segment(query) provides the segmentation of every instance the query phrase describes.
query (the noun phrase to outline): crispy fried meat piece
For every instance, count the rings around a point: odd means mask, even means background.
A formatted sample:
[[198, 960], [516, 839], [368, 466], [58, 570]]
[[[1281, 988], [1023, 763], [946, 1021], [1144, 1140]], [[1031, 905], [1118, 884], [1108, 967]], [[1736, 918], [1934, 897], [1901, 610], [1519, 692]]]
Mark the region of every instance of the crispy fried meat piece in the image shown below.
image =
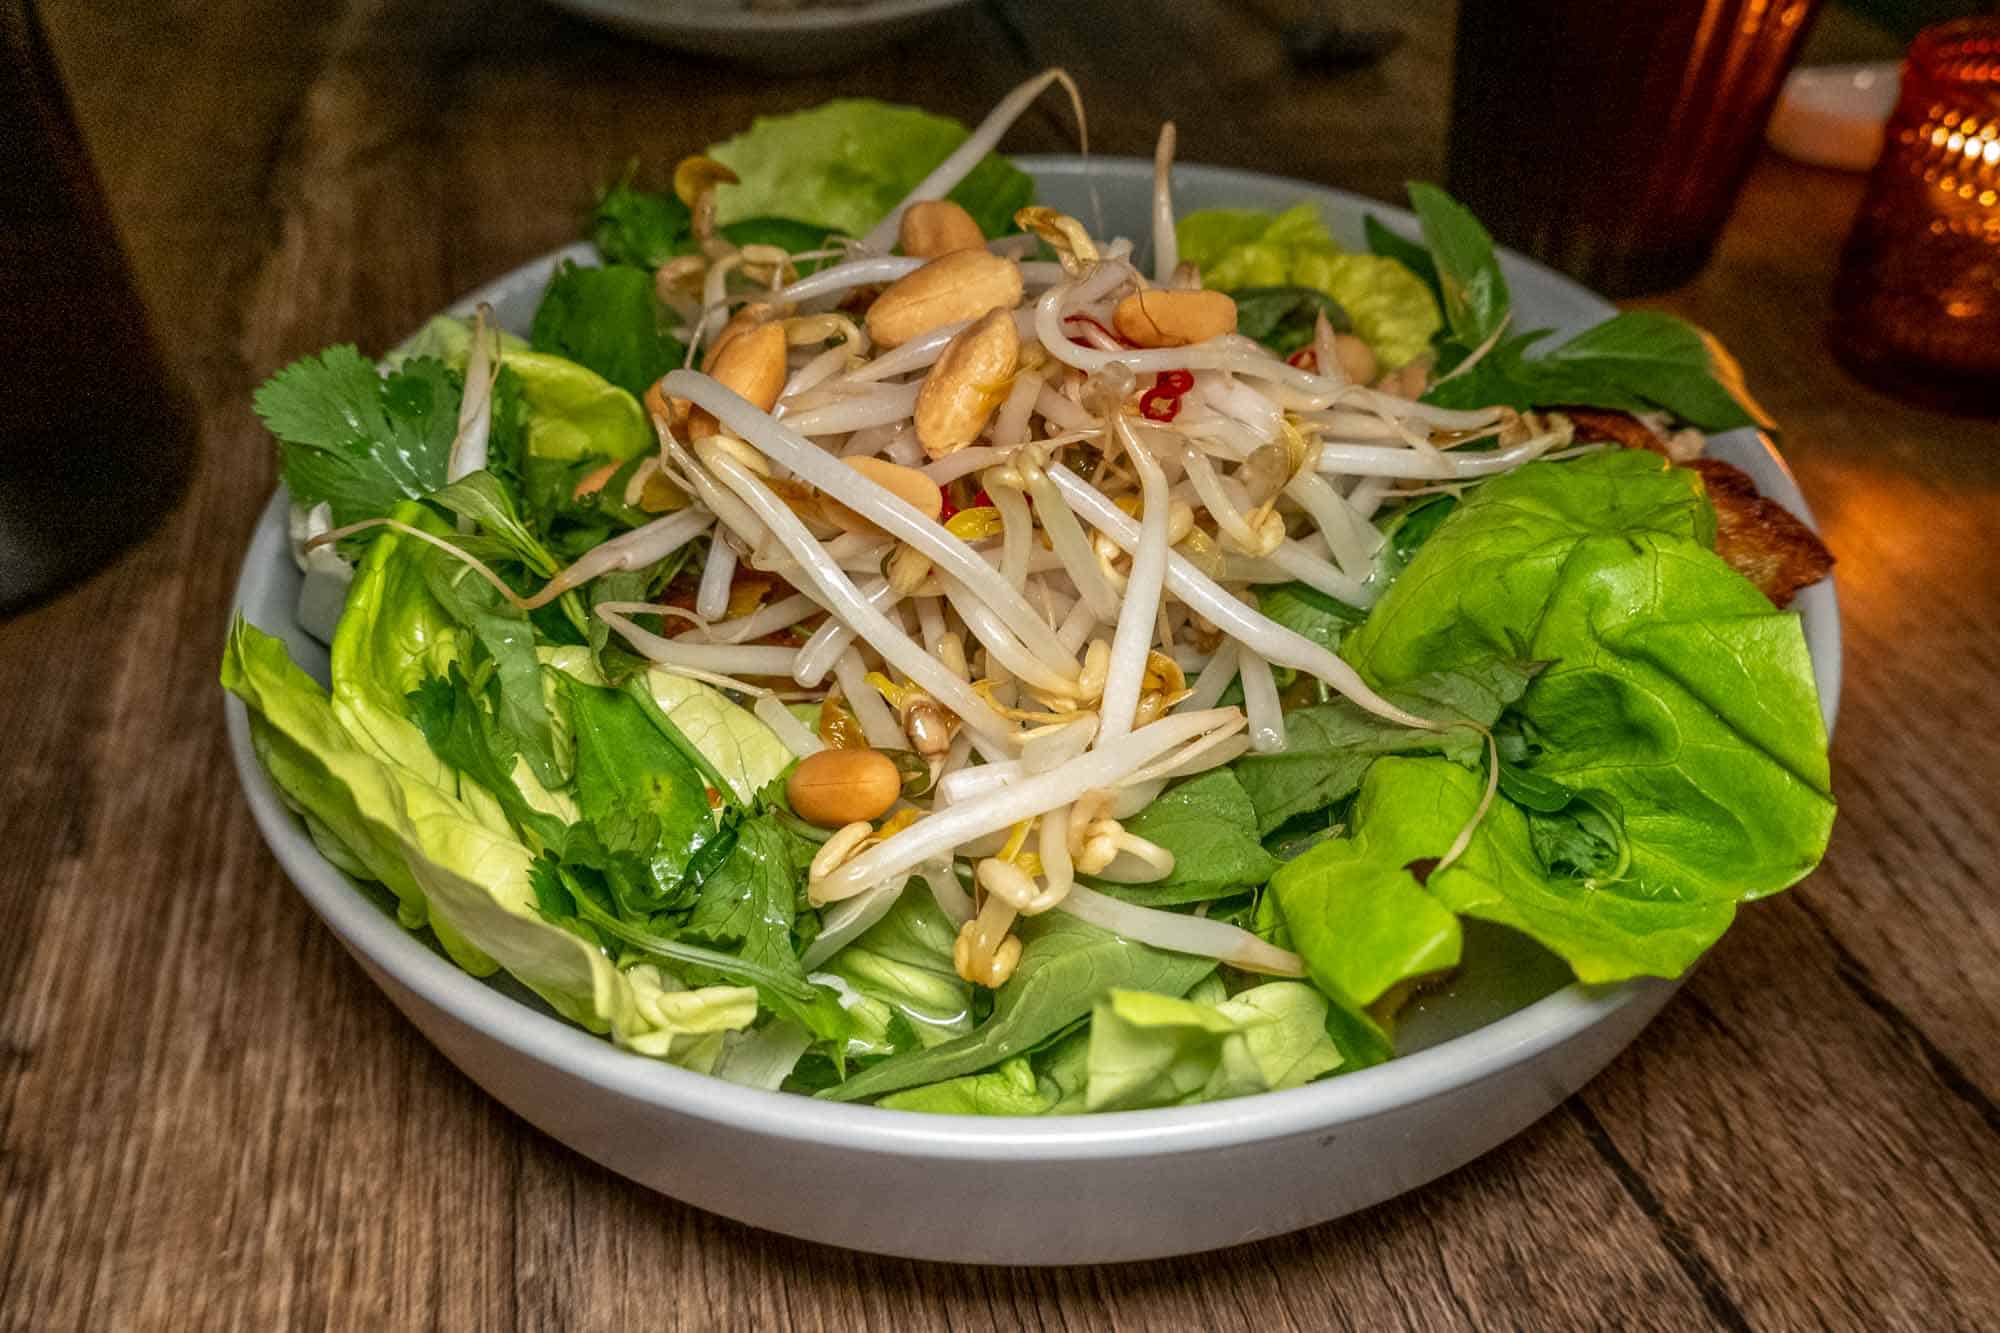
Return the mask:
[[[1779, 607], [1787, 606], [1798, 590], [1827, 576], [1835, 558], [1810, 528], [1776, 502], [1762, 496], [1747, 473], [1721, 460], [1697, 458], [1676, 465], [1693, 468], [1701, 477], [1718, 517], [1717, 553]], [[1667, 442], [1640, 419], [1621, 411], [1565, 407], [1562, 412], [1572, 420], [1578, 441], [1607, 441], [1672, 458]]]
[[1760, 494], [1750, 476], [1722, 460], [1700, 458], [1687, 465], [1700, 475], [1718, 516], [1717, 552], [1729, 565], [1750, 580], [1778, 607], [1788, 606], [1797, 591], [1827, 576], [1835, 558], [1814, 532], [1782, 506]]
[[1631, 414], [1619, 411], [1576, 407], [1558, 409], [1574, 423], [1576, 442], [1612, 442], [1627, 448], [1644, 449], [1669, 458], [1665, 441], [1647, 425]]

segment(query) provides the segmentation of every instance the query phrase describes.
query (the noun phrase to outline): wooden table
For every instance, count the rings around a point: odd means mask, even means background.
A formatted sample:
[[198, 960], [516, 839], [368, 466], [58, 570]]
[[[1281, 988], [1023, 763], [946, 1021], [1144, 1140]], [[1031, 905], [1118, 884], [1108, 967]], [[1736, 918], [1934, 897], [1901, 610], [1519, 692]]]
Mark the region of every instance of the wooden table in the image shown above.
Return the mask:
[[[406, 1026], [290, 890], [253, 829], [225, 755], [215, 666], [237, 558], [274, 477], [248, 391], [277, 365], [335, 339], [380, 350], [453, 295], [575, 235], [579, 204], [634, 157], [653, 170], [764, 112], [855, 93], [911, 98], [971, 120], [1028, 71], [1063, 62], [1083, 79], [1099, 149], [1145, 154], [1161, 117], [1179, 118], [1183, 158], [1277, 170], [1388, 196], [1441, 163], [1452, 18], [1436, 6], [1350, 5], [1409, 34], [1381, 69], [1326, 82], [1286, 72], [1262, 10], [1217, 0], [1138, 6], [1010, 0], [971, 9], [940, 32], [841, 74], [773, 82], [633, 45], [520, 0], [249, 0], [104, 6], [69, 0], [47, 16], [162, 333], [202, 408], [204, 463], [178, 518], [103, 576], [0, 629], [0, 727], [7, 777], [0, 841], [0, 1324], [19, 1328], [533, 1327], [804, 1328], [1992, 1327], [2000, 1308], [2000, 916], [1992, 887], [2000, 749], [1991, 701], [2000, 690], [2000, 430], [1905, 408], [1852, 384], [1823, 355], [1829, 281], [1858, 181], [1769, 160], [1759, 168], [1710, 271], [1664, 304], [1712, 327], [1740, 354], [1840, 557], [1848, 681], [1834, 757], [1842, 815], [1826, 865], [1804, 888], [1750, 909], [1663, 1017], [1595, 1083], [1510, 1145], [1418, 1194], [1317, 1230], [1199, 1259], [1094, 1270], [1008, 1272], [877, 1260], [755, 1232], [645, 1192], [540, 1136], [487, 1099]], [[1021, 151], [1069, 148], [1067, 118], [1051, 106], [1008, 140]], [[1869, 52], [1881, 41], [1848, 24], [1821, 34], [1824, 51]]]

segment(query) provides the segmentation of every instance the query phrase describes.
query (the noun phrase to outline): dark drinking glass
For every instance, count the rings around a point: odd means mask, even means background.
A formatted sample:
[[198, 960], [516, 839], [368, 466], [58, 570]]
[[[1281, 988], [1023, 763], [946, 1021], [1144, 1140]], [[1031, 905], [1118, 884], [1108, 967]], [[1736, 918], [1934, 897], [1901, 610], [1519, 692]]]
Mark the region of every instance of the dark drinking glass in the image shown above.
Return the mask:
[[1464, 0], [1459, 16], [1447, 185], [1499, 239], [1614, 297], [1667, 288], [1689, 280], [1704, 265], [1756, 152], [1775, 97], [1819, 0]]
[[192, 457], [193, 435], [187, 403], [160, 358], [32, 4], [22, 0], [0, 0], [0, 267], [0, 366], [7, 367], [7, 392], [0, 396], [0, 608], [11, 608], [46, 594], [96, 567], [151, 529], [178, 499]]

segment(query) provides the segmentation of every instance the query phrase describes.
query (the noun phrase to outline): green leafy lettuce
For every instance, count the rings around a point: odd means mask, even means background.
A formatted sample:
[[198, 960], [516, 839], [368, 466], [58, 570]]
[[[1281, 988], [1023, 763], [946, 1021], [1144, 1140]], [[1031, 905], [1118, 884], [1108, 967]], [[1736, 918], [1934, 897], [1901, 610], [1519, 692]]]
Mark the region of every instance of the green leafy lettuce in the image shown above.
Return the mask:
[[231, 629], [222, 667], [222, 683], [246, 703], [258, 756], [290, 805], [313, 814], [369, 872], [396, 893], [404, 926], [429, 925], [457, 964], [478, 976], [502, 966], [564, 1017], [631, 1049], [699, 1069], [711, 1069], [723, 1051], [722, 1034], [747, 1027], [757, 1017], [756, 991], [746, 987], [687, 988], [652, 967], [616, 968], [603, 951], [541, 919], [531, 885], [532, 854], [521, 843], [484, 825], [452, 792], [356, 744], [325, 692], [288, 658], [281, 643], [238, 620]]
[[1436, 303], [1423, 281], [1397, 261], [1377, 255], [1342, 252], [1311, 205], [1303, 203], [1276, 214], [1252, 210], [1203, 210], [1186, 214], [1176, 225], [1181, 259], [1200, 267], [1204, 285], [1224, 291], [1298, 286], [1325, 293], [1344, 311], [1354, 333], [1368, 343], [1384, 366], [1397, 367], [1425, 353], [1441, 322]]
[[[956, 122], [912, 108], [866, 99], [837, 99], [803, 112], [755, 119], [750, 129], [711, 147], [708, 154], [737, 173], [740, 183], [719, 189], [718, 217], [724, 224], [759, 217], [790, 218], [851, 236], [861, 236], [966, 139], [968, 131]], [[989, 237], [1013, 230], [1013, 213], [1033, 200], [1033, 181], [999, 156], [987, 155], [948, 196], [967, 209]]]
[[1024, 1116], [1185, 1105], [1301, 1086], [1338, 1068], [1343, 1059], [1328, 1031], [1328, 1001], [1311, 987], [1300, 982], [1271, 982], [1231, 995], [1213, 975], [1197, 983], [1186, 999], [1143, 990], [1113, 989], [1096, 999], [1088, 1025], [1065, 1033], [1034, 1052], [1005, 1060], [993, 1069], [916, 1087], [880, 1099], [883, 1107], [939, 1113]]
[[1823, 853], [1833, 818], [1824, 727], [1799, 619], [1777, 610], [1711, 551], [1715, 519], [1694, 475], [1644, 453], [1617, 451], [1561, 464], [1535, 464], [1484, 485], [1443, 524], [1345, 647], [1350, 661], [1385, 688], [1507, 656], [1548, 663], [1511, 712], [1523, 770], [1594, 798], [1621, 821], [1630, 857], [1623, 880], [1592, 886], [1587, 900], [1623, 910], [1628, 900], [1675, 916], [1660, 948], [1617, 962], [1579, 952], [1587, 940], [1543, 939], [1591, 981], [1642, 972], [1676, 976], [1729, 924], [1736, 902], [1782, 890], [1809, 872]]

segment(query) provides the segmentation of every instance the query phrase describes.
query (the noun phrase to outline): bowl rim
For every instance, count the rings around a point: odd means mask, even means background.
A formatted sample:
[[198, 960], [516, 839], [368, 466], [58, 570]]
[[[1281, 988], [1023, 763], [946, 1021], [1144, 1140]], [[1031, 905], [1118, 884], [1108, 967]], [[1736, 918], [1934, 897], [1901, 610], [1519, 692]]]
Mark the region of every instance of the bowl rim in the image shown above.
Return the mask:
[[[743, 1086], [618, 1049], [601, 1036], [523, 1004], [456, 967], [386, 913], [321, 856], [251, 752], [246, 706], [229, 695], [224, 711], [231, 755], [258, 829], [295, 887], [350, 950], [437, 1010], [511, 1048], [515, 1053], [601, 1090], [653, 1108], [780, 1140], [799, 1138], [863, 1153], [929, 1158], [1058, 1161], [1205, 1151], [1310, 1134], [1396, 1112], [1451, 1093], [1569, 1041], [1641, 998], [1681, 984], [1649, 977], [1602, 987], [1575, 982], [1492, 1022], [1417, 1052], [1300, 1088], [1190, 1106], [1045, 1118], [984, 1117], [895, 1110]], [[1302, 199], [1371, 211], [1392, 225], [1416, 226], [1407, 210], [1330, 186], [1245, 169], [1182, 164], [1175, 170], [1223, 184], [1296, 187]], [[286, 495], [278, 489], [255, 526], [233, 594], [234, 612], [259, 593], [284, 561]], [[1137, 158], [1022, 155], [1013, 160], [1032, 176], [1151, 176], [1151, 163]], [[1830, 737], [1839, 699], [1841, 646], [1837, 593], [1829, 578], [1824, 616], [1831, 630], [1831, 690], [1821, 702]], [[518, 283], [525, 271], [577, 252], [573, 244], [530, 260], [445, 308], [468, 311], [492, 291]], [[1503, 262], [1569, 288], [1606, 314], [1617, 309], [1567, 277], [1504, 249]], [[1767, 454], [1798, 495], [1796, 482], [1767, 434], [1744, 430]], [[1799, 517], [1814, 522], [1800, 495]]]

